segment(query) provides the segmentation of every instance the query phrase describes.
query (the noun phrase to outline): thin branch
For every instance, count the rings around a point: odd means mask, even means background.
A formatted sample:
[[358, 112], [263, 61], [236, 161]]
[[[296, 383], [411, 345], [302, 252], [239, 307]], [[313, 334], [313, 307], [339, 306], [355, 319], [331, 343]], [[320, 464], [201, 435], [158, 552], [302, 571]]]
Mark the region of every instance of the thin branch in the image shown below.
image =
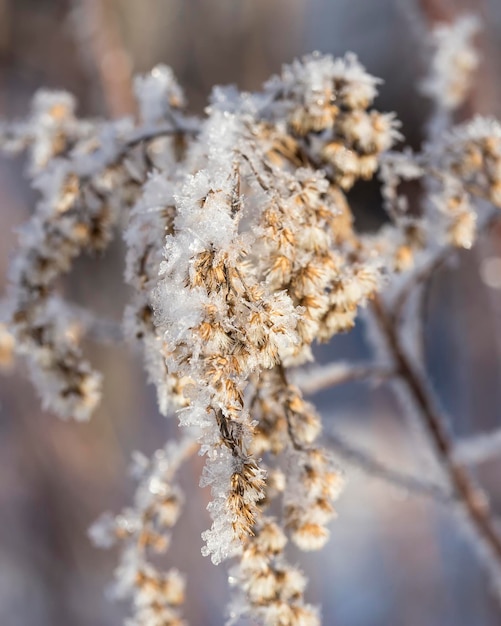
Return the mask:
[[426, 21], [431, 28], [441, 22], [450, 22], [454, 19], [455, 15], [454, 7], [450, 0], [419, 0], [418, 4]]
[[[74, 323], [77, 327], [76, 331], [77, 335], [83, 334], [89, 339], [97, 343], [119, 343], [123, 341], [124, 337], [121, 322], [99, 316], [94, 312], [84, 307], [79, 306], [59, 298], [55, 298], [58, 304], [60, 311], [68, 320], [68, 332], [71, 332], [71, 327]], [[0, 301], [0, 324], [5, 323], [7, 324], [9, 319], [8, 300], [4, 299]]]
[[422, 376], [403, 348], [397, 327], [379, 299], [375, 297], [372, 304], [372, 309], [382, 335], [385, 339], [388, 349], [392, 355], [401, 381], [417, 409], [433, 449], [447, 475], [456, 497], [461, 504], [474, 532], [490, 551], [499, 571], [501, 571], [501, 536], [493, 518], [493, 514], [486, 495], [477, 484], [467, 468], [455, 456], [455, 448], [450, 434]]
[[479, 464], [497, 456], [501, 455], [501, 428], [492, 432], [479, 434], [455, 442], [454, 457], [458, 462], [469, 465]]
[[392, 486], [409, 493], [429, 497], [442, 504], [450, 505], [454, 497], [442, 487], [430, 481], [424, 480], [388, 467], [384, 463], [373, 457], [371, 453], [349, 443], [343, 438], [337, 434], [330, 432], [326, 437], [327, 442], [333, 450], [348, 463], [361, 470], [369, 476], [379, 479]]
[[388, 379], [395, 375], [395, 369], [384, 365], [372, 364], [353, 365], [343, 362], [335, 362], [330, 364], [307, 369], [294, 372], [293, 377], [294, 383], [299, 386], [303, 393], [307, 395], [312, 395], [324, 389], [356, 381], [370, 381], [375, 383], [379, 383]]
[[[178, 124], [179, 120], [173, 120], [174, 125], [171, 123], [147, 129], [140, 129], [135, 133], [130, 136], [123, 146], [124, 151], [127, 151], [143, 142], [150, 141], [164, 137], [179, 135], [192, 135], [194, 136], [198, 134], [198, 127], [195, 123], [191, 125], [187, 124], [182, 125]], [[185, 123], [187, 120], [183, 120]]]
[[107, 167], [116, 166], [120, 165], [126, 158], [129, 154], [131, 149], [143, 143], [164, 137], [180, 135], [196, 135], [198, 131], [194, 125], [173, 126], [169, 124], [147, 129], [138, 129], [127, 138], [116, 150], [112, 155], [106, 157], [104, 163], [99, 162], [99, 167], [78, 176], [80, 184], [91, 184], [92, 178], [98, 171], [103, 170]]
[[114, 118], [135, 113], [136, 106], [133, 94], [131, 61], [124, 47], [121, 36], [116, 24], [116, 18], [113, 14], [113, 8], [108, 0], [74, 0], [76, 8], [75, 25], [82, 49], [88, 58], [93, 70], [97, 73], [109, 112]]
[[270, 191], [270, 187], [264, 180], [260, 174], [257, 168], [247, 154], [241, 153], [242, 158], [247, 162], [255, 179], [264, 191], [268, 192]]
[[400, 321], [404, 313], [408, 300], [418, 286], [423, 286], [438, 269], [443, 266], [453, 253], [457, 252], [457, 248], [451, 246], [447, 246], [439, 251], [434, 258], [424, 265], [411, 275], [409, 279], [403, 286], [398, 294], [392, 307], [392, 313], [393, 318], [396, 322]]
[[12, 38], [12, 16], [11, 18], [12, 8], [8, 0], [0, 0], [0, 54], [3, 58], [7, 54]]
[[72, 305], [62, 302], [62, 305], [66, 307], [69, 314], [76, 323], [80, 325], [83, 332], [90, 340], [99, 343], [120, 343], [124, 338], [121, 323], [107, 318], [100, 317], [93, 312], [83, 307]]
[[[444, 266], [451, 257], [459, 251], [457, 247], [452, 245], [448, 245], [440, 249], [427, 263], [410, 275], [408, 281], [404, 283], [394, 300], [390, 314], [395, 322], [400, 322], [404, 313], [409, 297], [413, 294], [415, 289], [430, 280], [440, 268]], [[501, 223], [501, 216], [498, 208], [490, 211], [478, 228], [479, 234], [486, 234]]]
[[[306, 448], [299, 442], [297, 440], [292, 423], [291, 416], [291, 409], [289, 399], [288, 397], [285, 402], [284, 410], [285, 418], [286, 418], [287, 432], [290, 442], [293, 448], [297, 451], [304, 452]], [[277, 371], [284, 389], [287, 392], [289, 388], [289, 383], [287, 379], [287, 375], [284, 366], [281, 364], [277, 364]]]
[[416, 353], [420, 363], [423, 364], [425, 360], [427, 352], [426, 333], [425, 323], [427, 312], [430, 307], [430, 300], [432, 284], [431, 275], [430, 279], [424, 282], [418, 291], [417, 295], [416, 310], [417, 317], [416, 340]]

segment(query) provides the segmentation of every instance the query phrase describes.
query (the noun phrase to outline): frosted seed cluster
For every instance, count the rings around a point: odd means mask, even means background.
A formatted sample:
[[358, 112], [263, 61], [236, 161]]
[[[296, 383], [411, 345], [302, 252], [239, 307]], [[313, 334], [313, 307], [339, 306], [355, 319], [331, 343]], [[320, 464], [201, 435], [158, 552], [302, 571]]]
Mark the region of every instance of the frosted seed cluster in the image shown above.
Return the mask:
[[421, 83], [421, 91], [432, 99], [437, 106], [447, 111], [452, 111], [460, 106], [467, 96], [472, 84], [474, 73], [479, 64], [479, 57], [473, 43], [473, 39], [480, 29], [480, 22], [475, 16], [466, 15], [450, 24], [438, 24], [435, 28], [431, 38], [431, 45], [433, 52], [428, 76]]
[[96, 545], [106, 548], [119, 543], [121, 551], [120, 563], [115, 572], [115, 584], [112, 591], [116, 597], [129, 599], [133, 609], [133, 615], [127, 624], [131, 626], [153, 625], [172, 626], [181, 626], [185, 624], [180, 612], [185, 598], [185, 579], [174, 567], [166, 572], [159, 571], [151, 555], [164, 554], [170, 545], [170, 531], [179, 517], [184, 500], [180, 489], [175, 482], [176, 473], [183, 461], [193, 453], [195, 447], [192, 439], [188, 437], [181, 442], [168, 444], [165, 448], [157, 451], [150, 461], [137, 453], [134, 462], [134, 473], [138, 483], [133, 506], [125, 509], [118, 515], [104, 514], [89, 530], [90, 535]]
[[230, 619], [229, 624], [236, 623], [238, 619], [244, 616], [251, 616], [258, 619], [266, 626], [272, 626], [278, 624], [295, 624], [303, 626], [318, 626], [320, 622], [318, 610], [304, 602], [303, 595], [307, 582], [303, 573], [297, 568], [289, 564], [284, 557], [284, 551], [287, 541], [286, 535], [273, 518], [264, 516], [262, 521], [256, 528], [255, 537], [244, 546], [240, 562], [231, 572], [230, 584], [240, 587], [240, 591], [230, 608]]
[[[33, 216], [21, 233], [19, 251], [10, 272], [9, 313], [0, 326], [1, 362], [9, 362], [13, 351], [25, 356], [45, 406], [65, 418], [88, 419], [100, 401], [102, 379], [81, 354], [79, 322], [57, 296], [59, 281], [79, 254], [101, 252], [122, 224], [127, 251], [125, 278], [133, 293], [124, 316], [125, 335], [142, 346], [148, 378], [156, 387], [160, 412], [176, 415], [186, 434], [181, 442], [169, 444], [149, 460], [137, 455], [134, 470], [139, 482], [133, 505], [115, 516], [107, 513], [92, 529], [92, 538], [103, 547], [120, 544], [120, 564], [115, 573], [116, 594], [131, 601], [133, 626], [170, 626], [183, 624], [184, 579], [176, 569], [161, 572], [153, 556], [168, 549], [171, 530], [180, 515], [183, 497], [175, 478], [182, 462], [196, 449], [206, 458], [200, 485], [210, 488], [211, 527], [203, 533], [203, 552], [216, 564], [233, 557], [231, 582], [235, 589], [229, 621], [244, 616], [267, 626], [317, 626], [320, 612], [304, 600], [306, 577], [286, 561], [285, 548], [289, 539], [303, 551], [324, 547], [344, 479], [328, 451], [321, 446], [321, 418], [290, 381], [289, 368], [313, 360], [312, 345], [352, 328], [361, 306], [426, 265], [435, 253], [449, 246], [471, 248], [481, 216], [477, 199], [501, 206], [501, 126], [494, 120], [477, 118], [431, 138], [421, 152], [393, 151], [401, 136], [396, 116], [373, 109], [378, 83], [351, 54], [341, 59], [313, 54], [284, 67], [258, 94], [239, 94], [235, 89], [215, 89], [203, 119], [186, 115], [184, 96], [170, 69], [162, 66], [135, 81], [139, 118], [110, 122], [78, 120], [72, 97], [61, 93], [38, 93], [28, 120], [0, 126], [0, 144], [6, 152], [28, 151], [30, 159], [28, 175], [39, 197]], [[440, 36], [427, 92], [435, 98], [452, 65], [464, 70], [446, 90], [449, 110], [463, 102], [475, 60], [469, 47], [473, 29], [465, 23], [454, 36]], [[379, 173], [388, 221], [374, 234], [357, 230], [347, 192]], [[403, 182], [420, 181], [423, 191], [422, 211], [411, 211]]]

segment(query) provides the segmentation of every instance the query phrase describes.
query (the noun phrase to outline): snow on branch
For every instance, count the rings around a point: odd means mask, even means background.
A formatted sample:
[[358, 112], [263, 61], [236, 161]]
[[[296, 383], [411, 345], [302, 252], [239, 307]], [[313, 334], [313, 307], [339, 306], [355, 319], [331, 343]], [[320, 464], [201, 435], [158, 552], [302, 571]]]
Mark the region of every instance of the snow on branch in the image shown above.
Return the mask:
[[487, 433], [483, 433], [475, 435], [456, 441], [455, 445], [454, 456], [459, 462], [469, 465], [476, 465], [487, 461], [501, 454], [501, 430], [497, 430]]
[[324, 389], [356, 381], [367, 381], [376, 384], [390, 378], [395, 375], [394, 370], [387, 366], [369, 363], [367, 364], [354, 364], [347, 362], [334, 362], [324, 366], [310, 367], [294, 372], [293, 378], [296, 383], [306, 395], [312, 395]]

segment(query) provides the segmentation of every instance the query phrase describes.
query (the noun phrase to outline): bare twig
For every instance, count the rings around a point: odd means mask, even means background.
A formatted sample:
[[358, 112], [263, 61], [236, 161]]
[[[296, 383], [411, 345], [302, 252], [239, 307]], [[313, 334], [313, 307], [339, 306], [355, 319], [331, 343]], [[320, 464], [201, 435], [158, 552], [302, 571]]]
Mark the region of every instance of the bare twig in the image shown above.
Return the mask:
[[85, 308], [74, 305], [69, 305], [66, 303], [62, 303], [67, 309], [69, 314], [81, 328], [84, 334], [90, 339], [98, 343], [118, 343], [124, 340], [121, 323], [115, 321], [110, 319], [99, 317], [93, 312]]
[[75, 0], [76, 11], [75, 22], [81, 44], [88, 56], [90, 63], [97, 72], [109, 112], [112, 116], [117, 117], [135, 113], [135, 101], [133, 97], [131, 63], [120, 36], [109, 0]]
[[501, 571], [501, 536], [493, 518], [493, 514], [486, 495], [477, 484], [467, 468], [456, 458], [454, 444], [441, 415], [420, 372], [404, 350], [396, 325], [379, 298], [375, 297], [372, 304], [372, 308], [381, 333], [394, 360], [401, 381], [417, 409], [431, 445], [449, 480], [455, 496], [462, 505], [472, 530], [483, 545], [488, 548], [499, 571]]
[[455, 247], [449, 246], [440, 250], [433, 259], [416, 271], [404, 285], [398, 294], [392, 307], [392, 316], [395, 322], [399, 322], [404, 314], [405, 308], [410, 297], [418, 287], [424, 285], [446, 262], [457, 250]]
[[457, 441], [455, 445], [454, 456], [456, 460], [464, 464], [472, 465], [481, 463], [486, 461], [501, 454], [501, 428], [492, 432], [479, 434]]
[[[429, 281], [435, 274], [440, 269], [458, 252], [458, 248], [454, 246], [450, 245], [444, 247], [437, 251], [434, 257], [411, 275], [408, 281], [404, 283], [394, 300], [390, 314], [394, 322], [400, 322], [404, 313], [409, 297], [414, 293], [415, 289]], [[501, 216], [499, 210], [495, 209], [490, 211], [483, 221], [479, 224], [478, 231], [483, 234], [490, 232], [494, 228], [501, 223]]]
[[[297, 440], [292, 423], [291, 416], [291, 410], [289, 398], [288, 396], [285, 402], [284, 412], [286, 420], [288, 437], [293, 448], [297, 451], [305, 451], [305, 447]], [[280, 378], [281, 383], [287, 397], [289, 389], [289, 383], [285, 369], [281, 363], [276, 368]]]
[[295, 382], [305, 394], [310, 395], [314, 394], [324, 389], [356, 381], [367, 381], [378, 383], [388, 379], [395, 375], [395, 371], [391, 368], [383, 365], [371, 364], [352, 365], [348, 363], [340, 362], [336, 362], [324, 366], [320, 366], [295, 372], [293, 377]]
[[[166, 125], [145, 129], [139, 129], [128, 137], [116, 150], [112, 155], [106, 157], [105, 162], [99, 164], [101, 168], [120, 165], [129, 155], [131, 149], [138, 145], [164, 137], [173, 136], [194, 135], [198, 132], [194, 125], [178, 126]], [[97, 172], [93, 170], [79, 176], [79, 180], [80, 186], [84, 184], [91, 184], [93, 175]]]
[[326, 440], [330, 447], [335, 450], [344, 461], [361, 470], [369, 476], [379, 479], [390, 485], [409, 493], [430, 497], [442, 504], [450, 504], [453, 499], [452, 494], [447, 492], [444, 488], [434, 483], [399, 471], [389, 467], [371, 455], [371, 453], [347, 442], [344, 438], [330, 431], [326, 436]]
[[0, 55], [4, 55], [8, 50], [12, 34], [11, 33], [11, 8], [9, 4], [8, 0], [0, 0]]
[[423, 15], [429, 27], [433, 27], [437, 22], [451, 22], [454, 18], [455, 12], [452, 0], [419, 0], [419, 5]]

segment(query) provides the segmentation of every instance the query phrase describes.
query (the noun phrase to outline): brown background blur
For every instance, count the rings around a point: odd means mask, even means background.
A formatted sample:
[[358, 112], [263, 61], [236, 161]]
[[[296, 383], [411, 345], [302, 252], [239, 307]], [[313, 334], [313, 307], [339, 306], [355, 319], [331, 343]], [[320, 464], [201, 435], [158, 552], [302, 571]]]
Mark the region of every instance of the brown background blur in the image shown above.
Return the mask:
[[[82, 116], [120, 115], [131, 111], [126, 71], [144, 72], [160, 61], [172, 66], [185, 89], [193, 111], [201, 113], [212, 85], [232, 83], [251, 91], [293, 58], [316, 49], [338, 55], [353, 50], [372, 73], [385, 79], [377, 105], [384, 110], [396, 110], [411, 145], [418, 146], [429, 106], [417, 93], [414, 85], [426, 66], [422, 17], [415, 0], [17, 0], [0, 0], [0, 114], [8, 119], [25, 115], [33, 92], [40, 87], [63, 88], [77, 95]], [[0, 626], [108, 626], [121, 624], [123, 609], [104, 598], [117, 555], [95, 550], [87, 540], [86, 529], [105, 508], [115, 510], [130, 501], [134, 485], [127, 472], [131, 450], [138, 449], [148, 454], [178, 431], [174, 420], [167, 421], [157, 413], [152, 387], [146, 387], [140, 357], [125, 346], [87, 344], [87, 352], [105, 376], [104, 403], [90, 424], [63, 423], [42, 412], [21, 365], [0, 380]], [[310, 574], [309, 600], [322, 603], [325, 626], [493, 626], [501, 623], [500, 613], [489, 594], [486, 576], [447, 510], [423, 498], [407, 496], [348, 467], [348, 486], [338, 505], [339, 518], [332, 526], [332, 539], [323, 553], [306, 556], [292, 554]], [[452, 416], [454, 432], [461, 436], [501, 427], [501, 292], [481, 282], [486, 259], [501, 255], [499, 239], [493, 235], [471, 254], [461, 256], [458, 267], [442, 271], [433, 284], [428, 327], [428, 360], [439, 395]], [[332, 426], [352, 441], [363, 445], [389, 464], [425, 475], [428, 469], [400, 409], [385, 390], [354, 385], [319, 395], [327, 433]], [[200, 462], [194, 462], [182, 480], [190, 497], [167, 558], [189, 575], [187, 616], [193, 626], [221, 626], [227, 593], [225, 568], [215, 568], [200, 555], [200, 533], [208, 524], [205, 496], [197, 487]], [[118, 322], [128, 295], [123, 283], [123, 247], [119, 237], [102, 259], [81, 259], [65, 286], [68, 298]], [[487, 62], [476, 83], [475, 107], [482, 112], [501, 113], [501, 0], [442, 2], [451, 13], [475, 9], [487, 24], [482, 39]], [[13, 229], [29, 217], [35, 197], [23, 180], [24, 161], [0, 159], [0, 277], [4, 286], [8, 260], [17, 246]], [[319, 359], [365, 358], [369, 353], [361, 327], [318, 350]], [[371, 183], [354, 194], [359, 224], [364, 228], [373, 228], [381, 217], [377, 187]], [[500, 460], [479, 465], [478, 475], [491, 494], [495, 509], [501, 511]], [[104, 49], [97, 46], [96, 15], [105, 27]]]

